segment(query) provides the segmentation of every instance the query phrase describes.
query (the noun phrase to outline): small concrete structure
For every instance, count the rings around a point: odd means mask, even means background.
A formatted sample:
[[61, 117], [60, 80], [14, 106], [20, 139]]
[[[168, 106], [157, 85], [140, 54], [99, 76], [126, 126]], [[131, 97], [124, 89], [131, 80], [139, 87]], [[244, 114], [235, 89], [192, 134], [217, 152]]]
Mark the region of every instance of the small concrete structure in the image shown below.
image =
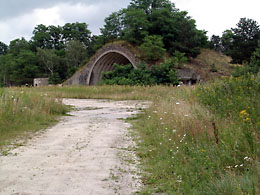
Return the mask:
[[180, 69], [177, 69], [177, 72], [180, 80], [183, 84], [187, 85], [191, 85], [197, 83], [199, 83], [200, 79], [200, 75], [197, 74], [192, 70], [188, 68], [184, 68]]
[[33, 86], [36, 87], [43, 86], [47, 86], [48, 84], [48, 80], [50, 79], [46, 78], [35, 78], [33, 81]]

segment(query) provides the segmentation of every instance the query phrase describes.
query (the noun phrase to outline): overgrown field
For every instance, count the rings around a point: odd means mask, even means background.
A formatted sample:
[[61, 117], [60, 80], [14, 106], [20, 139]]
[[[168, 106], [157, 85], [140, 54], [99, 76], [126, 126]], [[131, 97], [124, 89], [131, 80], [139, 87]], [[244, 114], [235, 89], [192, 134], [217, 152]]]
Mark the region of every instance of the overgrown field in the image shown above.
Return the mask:
[[[47, 105], [39, 102], [50, 101], [51, 105], [56, 101], [52, 98], [96, 98], [120, 100], [153, 100], [152, 106], [131, 120], [134, 128], [134, 134], [138, 144], [137, 152], [144, 172], [142, 176], [144, 187], [140, 193], [147, 194], [260, 194], [260, 165], [259, 161], [260, 153], [259, 137], [260, 125], [260, 76], [246, 76], [238, 78], [225, 78], [214, 83], [193, 87], [177, 87], [157, 86], [149, 87], [109, 86], [87, 87], [54, 87], [19, 89], [6, 90], [0, 94], [7, 94], [12, 105], [9, 113], [13, 114], [16, 103], [12, 98], [13, 93], [26, 97], [29, 103], [33, 101], [38, 101], [37, 105]], [[19, 113], [23, 113], [22, 108], [29, 107], [21, 105]], [[47, 94], [48, 98], [43, 94]]]
[[25, 88], [1, 89], [0, 87], [0, 148], [5, 145], [10, 144], [14, 139], [22, 136], [23, 138], [30, 133], [48, 126], [53, 122], [55, 122], [57, 117], [66, 113], [68, 109], [63, 105], [61, 104], [61, 100], [57, 99], [53, 97], [49, 97], [48, 94], [40, 94], [29, 90]]
[[173, 90], [169, 90], [167, 96], [157, 96], [154, 100], [154, 104], [145, 113], [140, 115], [138, 121], [133, 124], [138, 131], [140, 138], [138, 153], [146, 170], [143, 179], [145, 186], [141, 194], [152, 194], [156, 193], [169, 194], [260, 194], [260, 165], [259, 161], [260, 153], [259, 135], [260, 127], [260, 77], [247, 76], [239, 78], [229, 78], [207, 85], [194, 88], [188, 88], [184, 87]]

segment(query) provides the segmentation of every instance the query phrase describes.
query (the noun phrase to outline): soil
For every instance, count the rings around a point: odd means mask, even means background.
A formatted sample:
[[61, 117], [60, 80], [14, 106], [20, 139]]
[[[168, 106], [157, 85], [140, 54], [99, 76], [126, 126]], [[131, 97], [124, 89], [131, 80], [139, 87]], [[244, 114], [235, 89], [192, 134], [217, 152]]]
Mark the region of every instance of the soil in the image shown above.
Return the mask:
[[89, 195], [130, 194], [135, 193], [141, 187], [140, 174], [138, 167], [138, 160], [134, 152], [136, 147], [129, 130], [130, 126], [124, 119], [136, 114], [142, 109], [148, 106], [150, 102], [136, 101], [85, 100], [65, 99], [63, 103], [76, 107], [68, 116], [62, 117], [58, 124], [36, 135], [24, 145], [12, 150], [7, 156], [0, 156], [0, 194], [3, 195], [57, 195]]

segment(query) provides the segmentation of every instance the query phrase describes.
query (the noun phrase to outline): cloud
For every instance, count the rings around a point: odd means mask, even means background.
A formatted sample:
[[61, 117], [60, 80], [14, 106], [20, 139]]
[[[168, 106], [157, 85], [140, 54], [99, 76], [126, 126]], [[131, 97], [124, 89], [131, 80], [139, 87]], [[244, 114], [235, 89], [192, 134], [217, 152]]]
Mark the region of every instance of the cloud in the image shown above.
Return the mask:
[[[66, 23], [83, 22], [87, 23], [89, 27], [93, 34], [98, 34], [100, 29], [104, 23], [104, 18], [114, 11], [117, 11], [122, 8], [127, 6], [130, 0], [124, 0], [126, 1], [118, 0], [108, 0], [104, 2], [100, 0], [90, 1], [93, 3], [85, 3], [81, 0], [72, 1], [66, 0], [61, 3], [52, 4], [50, 7], [38, 8], [31, 9], [24, 13], [15, 17], [6, 18], [0, 20], [0, 40], [8, 44], [10, 40], [23, 37], [29, 40], [35, 27], [40, 24], [49, 25], [58, 25], [62, 26]], [[45, 5], [49, 5], [52, 1], [46, 1]], [[59, 0], [54, 1], [59, 3]], [[86, 2], [91, 2], [89, 1], [83, 1]]]
[[233, 27], [234, 28], [239, 21], [239, 19], [244, 17], [249, 18], [255, 20], [259, 22], [260, 16], [259, 8], [260, 6], [260, 1], [254, 0], [249, 0], [245, 1], [239, 0], [220, 0], [216, 1], [202, 0], [174, 0], [176, 7], [184, 10], [188, 11], [188, 15], [192, 16], [192, 18], [196, 20], [197, 25], [199, 29], [203, 29], [207, 31], [209, 36], [214, 35], [212, 34], [218, 35], [222, 35], [222, 32]]

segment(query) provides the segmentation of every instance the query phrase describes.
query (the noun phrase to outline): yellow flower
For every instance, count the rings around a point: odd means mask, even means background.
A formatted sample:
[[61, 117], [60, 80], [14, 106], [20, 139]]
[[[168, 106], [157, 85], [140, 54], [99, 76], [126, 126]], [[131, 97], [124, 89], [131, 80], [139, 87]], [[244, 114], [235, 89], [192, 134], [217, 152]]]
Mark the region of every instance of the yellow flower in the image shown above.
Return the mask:
[[242, 110], [240, 113], [240, 115], [244, 115], [247, 114], [246, 110]]

